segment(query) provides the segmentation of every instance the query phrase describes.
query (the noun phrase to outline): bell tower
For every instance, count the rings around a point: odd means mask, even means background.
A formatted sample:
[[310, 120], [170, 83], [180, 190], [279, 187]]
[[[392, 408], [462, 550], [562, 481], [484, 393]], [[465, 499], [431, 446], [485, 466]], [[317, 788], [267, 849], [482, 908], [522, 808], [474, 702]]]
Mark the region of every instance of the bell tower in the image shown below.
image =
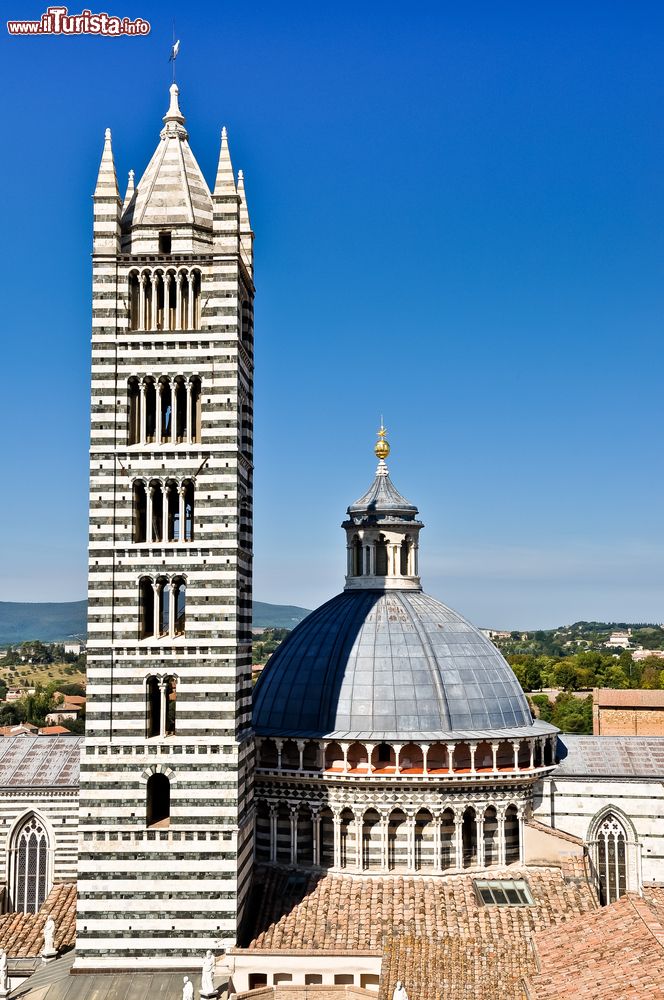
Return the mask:
[[252, 612], [253, 240], [241, 173], [235, 178], [224, 128], [214, 189], [210, 190], [191, 150], [175, 83], [157, 147], [136, 188], [131, 173], [124, 202], [119, 196], [110, 131], [106, 135], [94, 198], [89, 557], [88, 712], [81, 768], [79, 889], [76, 969], [198, 966], [207, 948], [215, 952], [235, 941], [249, 887], [252, 852], [251, 616]]

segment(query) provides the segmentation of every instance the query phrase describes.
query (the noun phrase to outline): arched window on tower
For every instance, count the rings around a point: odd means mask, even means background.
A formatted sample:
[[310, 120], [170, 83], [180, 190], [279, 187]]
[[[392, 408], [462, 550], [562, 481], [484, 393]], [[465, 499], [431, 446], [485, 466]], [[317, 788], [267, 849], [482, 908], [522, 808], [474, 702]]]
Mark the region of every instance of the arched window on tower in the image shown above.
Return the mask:
[[146, 738], [152, 738], [158, 736], [160, 731], [161, 694], [159, 686], [159, 679], [153, 676], [148, 678], [146, 688]]
[[609, 813], [602, 821], [597, 831], [596, 848], [596, 868], [600, 902], [604, 905], [614, 902], [626, 892], [626, 849], [627, 837], [624, 827], [615, 814]]
[[144, 639], [154, 636], [154, 623], [155, 619], [154, 608], [155, 594], [152, 580], [148, 577], [142, 577], [139, 582], [139, 638]]
[[246, 299], [242, 304], [242, 324], [241, 339], [244, 344], [249, 344], [251, 341], [252, 328], [251, 305]]
[[183, 494], [183, 502], [184, 512], [183, 516], [184, 524], [180, 528], [180, 539], [186, 542], [190, 542], [194, 540], [194, 482], [188, 479], [182, 486]]
[[354, 535], [352, 542], [352, 572], [353, 576], [359, 576], [363, 575], [363, 560], [362, 543], [358, 535]]
[[379, 576], [386, 576], [388, 572], [388, 556], [387, 543], [385, 537], [381, 534], [375, 544], [375, 573]]
[[144, 396], [145, 414], [142, 418], [145, 422], [145, 442], [154, 444], [156, 432], [156, 388], [154, 380], [150, 378], [145, 380], [144, 387]]
[[164, 677], [151, 676], [146, 681], [146, 738], [175, 735], [176, 730], [176, 678], [172, 676]]
[[175, 577], [171, 584], [173, 591], [174, 625], [173, 633], [175, 636], [184, 635], [185, 631], [186, 611], [185, 613], [186, 601], [186, 587], [184, 579], [180, 577]]
[[191, 441], [198, 444], [201, 440], [201, 382], [199, 377], [192, 377], [191, 382]]
[[50, 846], [48, 834], [40, 819], [32, 812], [14, 832], [10, 848], [10, 889], [12, 909], [17, 912], [36, 913], [46, 899], [50, 886]]
[[146, 486], [143, 481], [136, 481], [133, 486], [133, 541], [136, 543], [141, 543], [146, 541], [147, 512], [147, 499]]
[[138, 330], [140, 327], [140, 304], [139, 277], [137, 272], [132, 272], [129, 276], [128, 290], [129, 304], [128, 302], [129, 316], [129, 325], [131, 330]]
[[151, 827], [168, 827], [170, 823], [170, 783], [168, 778], [164, 773], [155, 772], [148, 778], [146, 794], [146, 826]]
[[137, 378], [133, 377], [128, 382], [128, 445], [138, 444], [140, 440], [140, 386]]
[[406, 536], [403, 540], [400, 547], [400, 573], [402, 576], [406, 576], [410, 575], [409, 558], [410, 554], [411, 542], [410, 537]]

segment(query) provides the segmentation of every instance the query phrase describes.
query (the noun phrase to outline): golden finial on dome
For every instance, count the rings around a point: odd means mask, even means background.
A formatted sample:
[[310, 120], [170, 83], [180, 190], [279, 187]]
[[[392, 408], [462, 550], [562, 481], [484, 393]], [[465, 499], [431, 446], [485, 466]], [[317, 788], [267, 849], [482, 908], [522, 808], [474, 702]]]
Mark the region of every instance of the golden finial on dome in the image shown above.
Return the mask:
[[379, 460], [384, 461], [388, 456], [390, 452], [390, 445], [386, 439], [387, 431], [384, 427], [382, 417], [381, 419], [381, 425], [379, 431], [377, 432], [378, 440], [374, 448], [374, 451]]

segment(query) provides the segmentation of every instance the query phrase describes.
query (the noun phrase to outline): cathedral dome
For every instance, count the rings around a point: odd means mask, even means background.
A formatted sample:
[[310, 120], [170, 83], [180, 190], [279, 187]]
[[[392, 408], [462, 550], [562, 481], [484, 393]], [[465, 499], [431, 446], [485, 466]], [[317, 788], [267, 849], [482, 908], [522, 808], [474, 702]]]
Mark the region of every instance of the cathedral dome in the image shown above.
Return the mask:
[[268, 661], [255, 688], [253, 723], [258, 736], [382, 740], [482, 738], [494, 733], [506, 738], [549, 734], [555, 730], [545, 723], [533, 722], [527, 701], [510, 666], [490, 640], [457, 613], [423, 592], [418, 573], [419, 534], [423, 526], [416, 507], [402, 497], [392, 483], [384, 460], [390, 449], [381, 423], [376, 450], [380, 462], [370, 489], [349, 508], [343, 526], [347, 537], [347, 571], [345, 591], [314, 611], [289, 635]]
[[423, 592], [401, 591], [347, 590], [321, 606], [296, 627], [273, 655], [258, 680], [254, 704], [254, 728], [258, 735], [379, 739], [431, 738], [499, 732], [503, 735], [530, 735], [540, 724], [533, 725], [527, 701], [511, 668], [489, 639], [457, 613]]

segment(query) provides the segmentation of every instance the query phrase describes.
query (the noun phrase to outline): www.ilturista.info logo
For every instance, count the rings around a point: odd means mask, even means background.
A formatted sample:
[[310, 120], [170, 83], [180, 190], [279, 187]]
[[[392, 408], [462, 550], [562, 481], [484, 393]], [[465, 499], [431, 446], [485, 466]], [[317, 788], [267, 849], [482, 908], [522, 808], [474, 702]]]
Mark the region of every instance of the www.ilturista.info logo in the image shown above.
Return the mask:
[[94, 14], [86, 8], [80, 14], [70, 15], [67, 7], [61, 6], [48, 7], [39, 21], [6, 21], [9, 34], [16, 35], [89, 34], [111, 36], [137, 36], [150, 34], [151, 26], [148, 22], [140, 18], [133, 20], [127, 17], [119, 17], [105, 13]]

